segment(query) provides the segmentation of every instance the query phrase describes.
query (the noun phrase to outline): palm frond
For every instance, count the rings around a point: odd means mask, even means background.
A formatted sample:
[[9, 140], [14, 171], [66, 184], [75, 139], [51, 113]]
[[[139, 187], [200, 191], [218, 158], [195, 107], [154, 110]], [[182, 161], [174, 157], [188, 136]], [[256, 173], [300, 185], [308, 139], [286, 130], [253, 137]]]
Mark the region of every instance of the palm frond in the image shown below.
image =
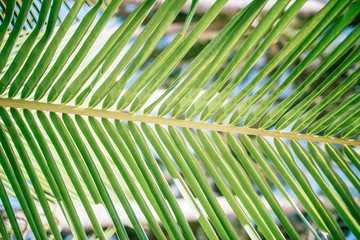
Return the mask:
[[[88, 239], [85, 230], [90, 227], [98, 239], [107, 239], [115, 233], [121, 239], [130, 239], [129, 225], [139, 239], [194, 239], [198, 237], [192, 223], [196, 221], [208, 239], [237, 239], [243, 231], [249, 239], [302, 239], [301, 233], [293, 224], [289, 211], [300, 219], [302, 226], [317, 239], [346, 239], [343, 224], [356, 238], [360, 238], [360, 178], [359, 134], [360, 130], [358, 81], [360, 76], [359, 53], [360, 26], [355, 22], [360, 10], [360, 0], [329, 1], [301, 27], [295, 31], [288, 29], [302, 10], [307, 0], [252, 1], [228, 20], [220, 30], [190, 62], [186, 60], [208, 28], [222, 17], [222, 10], [228, 7], [226, 0], [218, 0], [204, 12], [198, 13], [198, 0], [191, 1], [188, 12], [182, 13], [186, 0], [166, 0], [160, 4], [153, 0], [142, 1], [130, 14], [112, 27], [110, 23], [117, 10], [125, 5], [121, 0], [89, 2], [84, 0], [71, 2], [58, 0], [28, 1], [0, 1], [2, 11], [0, 30], [0, 118], [0, 196], [8, 221], [0, 220], [0, 233], [4, 239], [10, 239], [11, 234], [22, 240], [26, 234], [19, 226], [10, 196], [15, 196], [35, 238], [46, 239], [50, 233], [54, 239], [62, 239], [62, 233], [69, 230], [75, 239]], [[180, 18], [183, 26], [170, 36], [167, 32]], [[281, 44], [280, 49], [264, 64], [264, 57]], [[171, 39], [164, 47], [160, 47], [165, 38]], [[281, 42], [285, 34], [291, 38]], [[229, 218], [229, 211], [235, 219]], [[160, 54], [153, 56], [161, 48]]]

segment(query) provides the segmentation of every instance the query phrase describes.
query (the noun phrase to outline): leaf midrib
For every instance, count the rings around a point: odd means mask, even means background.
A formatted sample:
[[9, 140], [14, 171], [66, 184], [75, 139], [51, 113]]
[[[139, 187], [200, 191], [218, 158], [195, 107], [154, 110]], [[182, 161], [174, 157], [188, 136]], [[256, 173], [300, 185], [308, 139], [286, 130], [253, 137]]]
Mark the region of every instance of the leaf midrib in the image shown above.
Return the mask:
[[283, 138], [316, 142], [320, 142], [347, 145], [360, 146], [360, 141], [352, 139], [346, 139], [306, 134], [301, 134], [290, 132], [273, 131], [261, 129], [216, 124], [201, 122], [196, 122], [185, 120], [170, 118], [158, 117], [143, 115], [139, 115], [117, 111], [104, 110], [91, 108], [84, 108], [60, 104], [48, 103], [16, 99], [4, 98], [0, 98], [0, 106], [5, 107], [26, 109], [62, 113], [98, 117], [148, 123], [182, 127], [208, 130], [226, 132], [245, 134], [260, 136], [267, 136], [279, 138]]

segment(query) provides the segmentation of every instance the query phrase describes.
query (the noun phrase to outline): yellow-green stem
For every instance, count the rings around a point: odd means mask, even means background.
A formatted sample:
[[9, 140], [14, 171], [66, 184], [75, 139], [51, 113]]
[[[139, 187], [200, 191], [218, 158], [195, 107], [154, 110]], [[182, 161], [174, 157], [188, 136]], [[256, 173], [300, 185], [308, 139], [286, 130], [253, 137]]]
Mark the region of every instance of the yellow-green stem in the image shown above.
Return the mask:
[[194, 122], [186, 120], [175, 119], [171, 118], [155, 117], [143, 115], [137, 115], [129, 113], [89, 108], [81, 108], [74, 106], [65, 105], [24, 100], [0, 98], [0, 106], [4, 107], [19, 108], [33, 110], [45, 111], [80, 115], [123, 120], [140, 122], [175, 126], [199, 129], [204, 129], [216, 131], [236, 133], [260, 136], [267, 136], [281, 138], [319, 142], [347, 145], [360, 146], [360, 141], [352, 139], [346, 139], [329, 137], [306, 134], [301, 134], [290, 132], [284, 132], [252, 128], [233, 126], [215, 124], [200, 122]]

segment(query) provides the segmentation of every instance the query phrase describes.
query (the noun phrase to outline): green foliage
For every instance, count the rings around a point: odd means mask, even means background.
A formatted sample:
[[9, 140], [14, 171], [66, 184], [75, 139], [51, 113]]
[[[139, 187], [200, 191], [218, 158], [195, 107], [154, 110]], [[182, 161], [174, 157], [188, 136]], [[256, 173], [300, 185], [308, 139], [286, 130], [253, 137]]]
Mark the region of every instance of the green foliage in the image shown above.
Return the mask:
[[[0, 220], [0, 232], [3, 239], [22, 239], [25, 235], [19, 224], [10, 196], [15, 197], [35, 239], [45, 239], [49, 236], [60, 240], [65, 229], [77, 239], [87, 239], [85, 228], [89, 227], [97, 238], [106, 239], [115, 233], [119, 238], [196, 239], [199, 235], [193, 225], [194, 221], [208, 239], [235, 239], [243, 236], [241, 230], [251, 239], [299, 239], [304, 238], [294, 224], [290, 211], [301, 220], [301, 225], [316, 239], [345, 239], [344, 224], [355, 238], [360, 238], [359, 175], [360, 96], [358, 90], [360, 50], [360, 25], [352, 26], [360, 11], [360, 0], [329, 1], [285, 42], [278, 43], [294, 23], [303, 6], [315, 1], [278, 0], [267, 10], [267, 0], [255, 0], [232, 17], [219, 16], [227, 1], [218, 0], [202, 14], [197, 12], [200, 2], [193, 0], [187, 13], [181, 12], [186, 0], [166, 0], [159, 6], [155, 0], [144, 0], [116, 27], [106, 26], [121, 5], [127, 4], [121, 0], [89, 2], [84, 0], [71, 2], [59, 0], [27, 1], [1, 1], [0, 51], [0, 198], [8, 221]], [[199, 40], [213, 24], [224, 24], [214, 38], [203, 42]], [[270, 51], [273, 56], [258, 71], [254, 70]], [[173, 39], [164, 47], [159, 47], [162, 39]], [[166, 33], [178, 24], [183, 24], [172, 34]], [[63, 20], [60, 15], [64, 10], [67, 15]], [[132, 226], [134, 237], [130, 233], [128, 226]], [[79, 14], [87, 8], [85, 16]]]

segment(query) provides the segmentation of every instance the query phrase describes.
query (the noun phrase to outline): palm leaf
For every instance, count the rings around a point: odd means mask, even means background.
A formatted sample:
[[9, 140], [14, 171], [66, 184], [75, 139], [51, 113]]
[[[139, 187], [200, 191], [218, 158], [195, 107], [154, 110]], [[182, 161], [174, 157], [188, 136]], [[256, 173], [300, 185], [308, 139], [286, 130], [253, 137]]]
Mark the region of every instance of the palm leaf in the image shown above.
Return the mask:
[[[93, 238], [106, 239], [115, 233], [121, 239], [132, 238], [126, 226], [131, 226], [138, 239], [194, 239], [198, 237], [192, 226], [195, 221], [208, 239], [234, 239], [246, 236], [251, 239], [301, 239], [301, 234], [294, 226], [289, 211], [301, 219], [301, 223], [314, 238], [346, 239], [343, 223], [355, 238], [360, 238], [359, 176], [360, 158], [358, 153], [360, 127], [358, 82], [360, 71], [358, 67], [360, 28], [355, 19], [360, 13], [360, 1], [328, 1], [295, 32], [289, 28], [298, 18], [298, 13], [308, 2], [304, 0], [252, 1], [225, 23], [215, 37], [189, 61], [185, 59], [211, 24], [216, 24], [227, 1], [218, 0], [205, 11], [197, 12], [198, 1], [193, 0], [186, 15], [181, 12], [186, 1], [167, 0], [160, 4], [153, 0], [143, 1], [119, 24], [111, 28], [109, 22], [119, 7], [127, 3], [120, 0], [98, 2], [47, 0], [40, 1], [1, 1], [0, 104], [0, 162], [1, 166], [0, 197], [8, 220], [0, 222], [0, 233], [5, 240], [14, 235], [18, 240], [25, 237], [10, 196], [16, 197], [24, 217], [36, 239], [46, 239], [49, 234], [55, 239], [62, 239], [62, 231], [69, 231], [77, 239], [87, 239], [85, 229], [93, 229]], [[172, 40], [154, 57], [161, 42], [182, 15], [183, 26], [172, 36]], [[282, 47], [268, 62], [263, 63], [264, 56], [281, 43]], [[292, 35], [287, 41], [281, 41], [290, 31]]]

